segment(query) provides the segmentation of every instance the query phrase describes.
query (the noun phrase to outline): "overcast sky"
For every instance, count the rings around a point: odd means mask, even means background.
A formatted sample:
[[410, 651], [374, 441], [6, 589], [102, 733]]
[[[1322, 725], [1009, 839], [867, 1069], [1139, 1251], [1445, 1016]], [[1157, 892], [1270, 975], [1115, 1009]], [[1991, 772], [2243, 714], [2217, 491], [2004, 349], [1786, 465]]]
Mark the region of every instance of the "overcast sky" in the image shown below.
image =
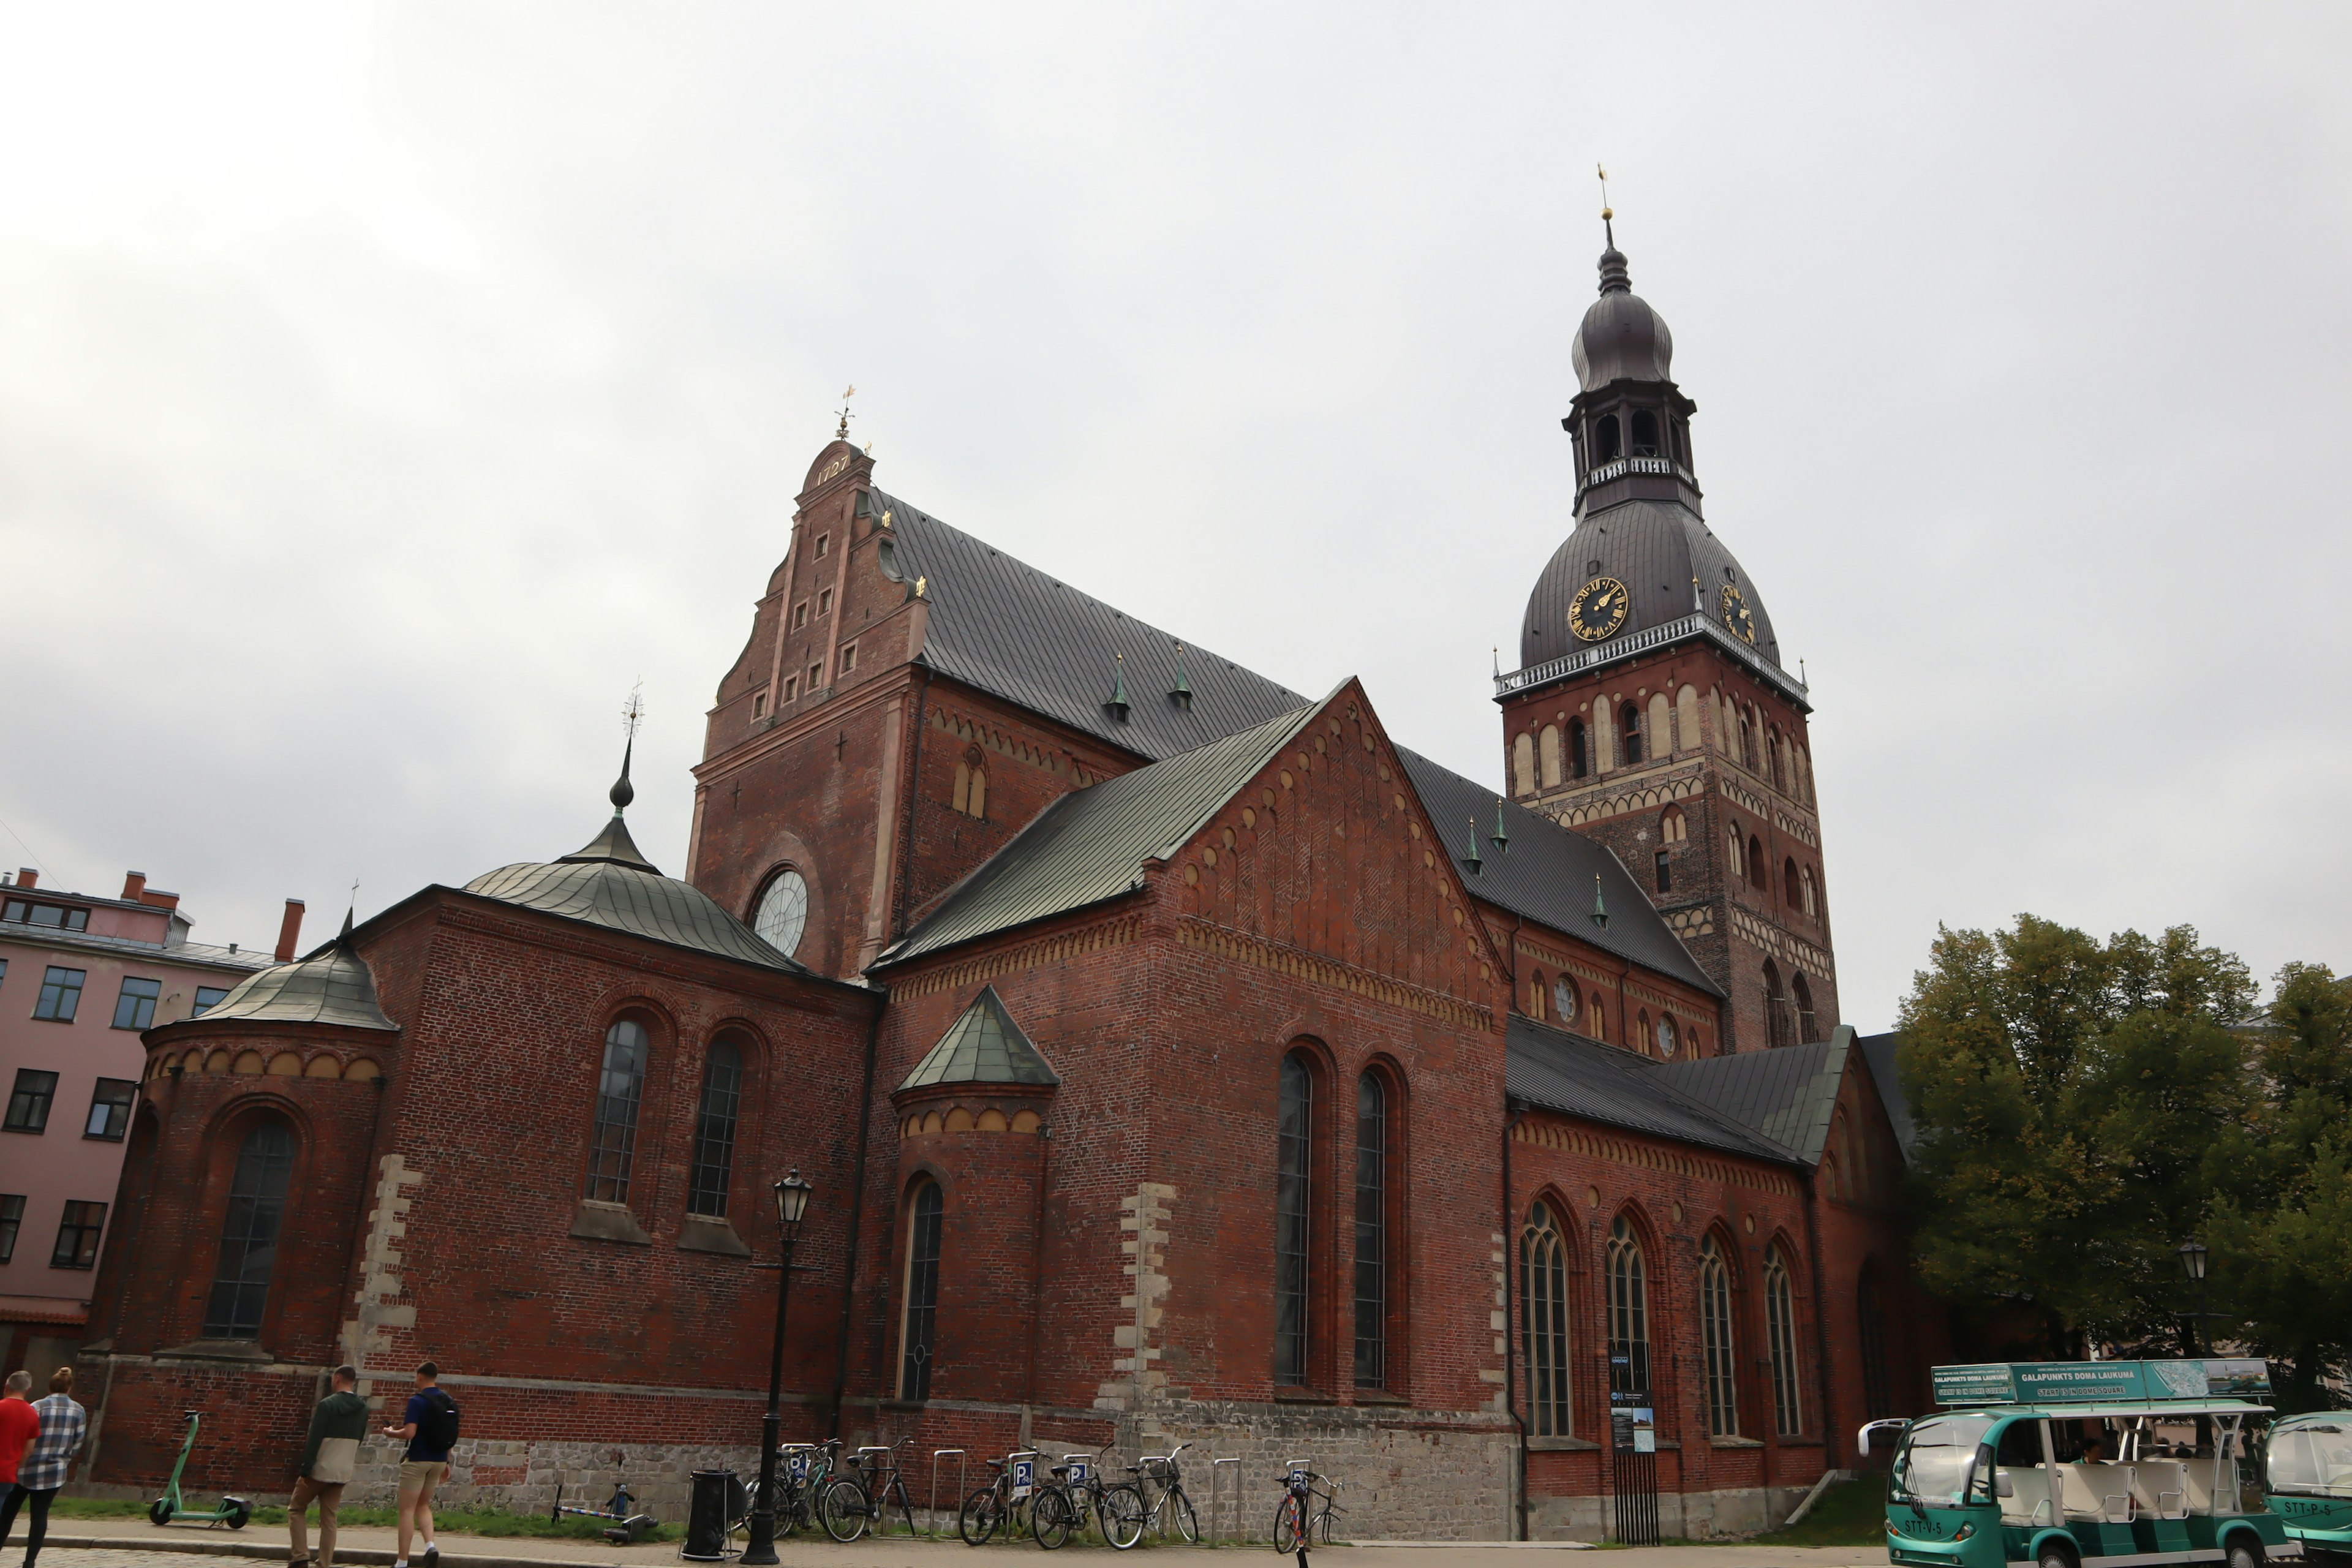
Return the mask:
[[1672, 324], [1711, 524], [1741, 558], [1811, 683], [1825, 867], [1847, 1020], [1885, 1026], [1939, 923], [1986, 925], [2027, 910], [2099, 931], [2190, 922], [2266, 973], [2289, 958], [2352, 965], [2345, 448], [2352, 351], [2352, 14], [2340, 6], [967, 5], [103, 7], [16, 4], [0, 16], [0, 860], [104, 895], [133, 867], [184, 896], [199, 940], [268, 944], [289, 894], [329, 935], [355, 878], [362, 917], [422, 886], [576, 848], [603, 816], [627, 691], [645, 683], [634, 824], [664, 869], [680, 870], [704, 712], [785, 542], [793, 494], [848, 382], [884, 488], [1118, 606], [1308, 693], [1357, 673], [1399, 740], [1500, 784], [1489, 662], [1571, 519], [1569, 339], [1594, 291], [1598, 162], [1606, 162], [1634, 286]]

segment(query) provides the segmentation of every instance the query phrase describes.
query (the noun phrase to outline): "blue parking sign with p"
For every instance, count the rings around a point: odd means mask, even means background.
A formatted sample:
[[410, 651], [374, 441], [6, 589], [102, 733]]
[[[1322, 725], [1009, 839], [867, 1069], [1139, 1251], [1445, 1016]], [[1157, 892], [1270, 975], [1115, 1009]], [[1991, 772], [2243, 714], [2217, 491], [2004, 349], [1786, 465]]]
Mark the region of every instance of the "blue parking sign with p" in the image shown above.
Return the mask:
[[1013, 1479], [1013, 1494], [1015, 1499], [1024, 1498], [1028, 1495], [1034, 1484], [1035, 1462], [1034, 1457], [1014, 1460]]

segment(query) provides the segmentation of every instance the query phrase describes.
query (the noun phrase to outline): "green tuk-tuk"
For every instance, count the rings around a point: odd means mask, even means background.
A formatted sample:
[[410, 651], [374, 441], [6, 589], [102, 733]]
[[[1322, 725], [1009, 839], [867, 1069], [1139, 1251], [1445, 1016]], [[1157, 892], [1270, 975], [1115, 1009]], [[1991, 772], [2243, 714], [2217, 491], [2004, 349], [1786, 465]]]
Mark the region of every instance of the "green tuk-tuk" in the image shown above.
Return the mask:
[[2300, 1560], [2303, 1546], [2266, 1506], [2259, 1477], [2242, 1475], [2240, 1460], [2269, 1412], [2267, 1365], [2258, 1360], [1992, 1363], [1933, 1369], [1938, 1414], [1909, 1421], [1874, 1422], [1861, 1430], [1859, 1447], [1866, 1456], [1874, 1436], [1900, 1429], [1889, 1479], [1886, 1527], [1890, 1563], [1911, 1568], [2135, 1568], [2203, 1563], [2257, 1568], [2266, 1560]]
[[2352, 1563], [2352, 1412], [2319, 1412], [2282, 1417], [2273, 1426], [2265, 1457], [2264, 1483], [2272, 1510], [2281, 1517], [2290, 1537], [2301, 1542], [2313, 1561], [2338, 1559]]

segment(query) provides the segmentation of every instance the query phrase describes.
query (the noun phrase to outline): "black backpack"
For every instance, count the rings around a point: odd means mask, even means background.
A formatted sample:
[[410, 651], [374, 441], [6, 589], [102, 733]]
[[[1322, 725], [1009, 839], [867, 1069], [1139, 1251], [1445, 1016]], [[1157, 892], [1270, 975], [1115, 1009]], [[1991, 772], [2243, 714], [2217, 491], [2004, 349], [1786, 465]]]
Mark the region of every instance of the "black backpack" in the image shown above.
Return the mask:
[[458, 1406], [446, 1393], [436, 1387], [427, 1396], [432, 1405], [425, 1420], [420, 1426], [420, 1436], [429, 1447], [446, 1451], [454, 1447], [459, 1439], [461, 1416]]

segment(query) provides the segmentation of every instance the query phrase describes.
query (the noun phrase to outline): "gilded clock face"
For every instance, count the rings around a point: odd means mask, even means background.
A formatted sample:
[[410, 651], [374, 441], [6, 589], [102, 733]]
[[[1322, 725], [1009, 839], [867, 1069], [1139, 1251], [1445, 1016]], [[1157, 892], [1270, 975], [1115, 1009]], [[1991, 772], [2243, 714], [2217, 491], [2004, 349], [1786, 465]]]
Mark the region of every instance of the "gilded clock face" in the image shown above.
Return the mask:
[[1751, 645], [1757, 640], [1754, 619], [1740, 591], [1736, 586], [1727, 585], [1721, 591], [1719, 603], [1721, 616], [1726, 626]]
[[1576, 593], [1568, 610], [1569, 627], [1577, 637], [1589, 642], [1599, 641], [1611, 636], [1623, 625], [1629, 612], [1629, 596], [1623, 584], [1614, 578], [1603, 576], [1591, 579]]

